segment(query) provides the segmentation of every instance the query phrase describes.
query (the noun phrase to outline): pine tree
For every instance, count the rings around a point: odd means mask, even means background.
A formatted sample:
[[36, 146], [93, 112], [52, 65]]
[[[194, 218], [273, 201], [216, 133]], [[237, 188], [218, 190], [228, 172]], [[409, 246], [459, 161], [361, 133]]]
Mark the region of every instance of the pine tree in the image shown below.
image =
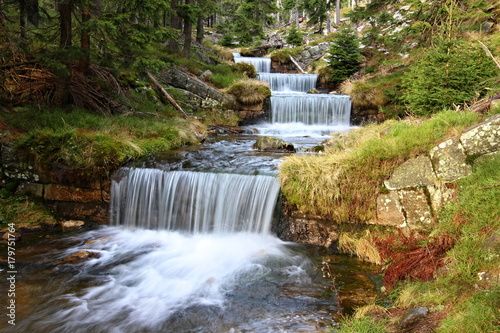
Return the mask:
[[344, 28], [336, 36], [333, 41], [334, 43], [329, 50], [330, 56], [328, 60], [332, 73], [331, 82], [335, 84], [341, 83], [348, 78], [358, 70], [360, 66], [362, 58], [359, 48], [359, 40], [355, 34], [351, 30]]

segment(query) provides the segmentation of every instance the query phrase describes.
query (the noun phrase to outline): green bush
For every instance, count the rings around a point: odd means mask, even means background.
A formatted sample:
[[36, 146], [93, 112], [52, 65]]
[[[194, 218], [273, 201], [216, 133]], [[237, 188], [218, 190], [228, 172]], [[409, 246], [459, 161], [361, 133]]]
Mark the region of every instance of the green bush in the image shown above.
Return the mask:
[[403, 97], [410, 111], [418, 115], [427, 115], [450, 107], [454, 104], [464, 104], [478, 97], [477, 92], [484, 93], [486, 80], [499, 74], [494, 63], [477, 44], [473, 45], [460, 40], [441, 40], [429, 49], [420, 57], [414, 59], [413, 64], [403, 77], [403, 86], [404, 90]]
[[298, 46], [302, 45], [303, 41], [303, 36], [297, 31], [297, 27], [295, 26], [293, 26], [290, 30], [288, 35], [286, 37], [286, 42], [293, 45]]
[[344, 28], [333, 40], [334, 44], [330, 47], [329, 54], [330, 52], [329, 65], [332, 70], [331, 83], [337, 84], [342, 82], [347, 79], [359, 69], [361, 62], [362, 56], [359, 49], [359, 41], [356, 35], [351, 30]]

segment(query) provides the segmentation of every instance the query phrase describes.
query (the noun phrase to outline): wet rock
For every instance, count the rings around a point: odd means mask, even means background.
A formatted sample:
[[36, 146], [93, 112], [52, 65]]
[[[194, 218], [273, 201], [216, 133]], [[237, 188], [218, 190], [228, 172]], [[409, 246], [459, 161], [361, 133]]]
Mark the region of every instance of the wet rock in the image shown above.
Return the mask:
[[61, 227], [63, 231], [71, 230], [76, 229], [82, 227], [85, 223], [84, 221], [76, 220], [68, 220], [66, 221], [62, 221], [60, 224]]
[[461, 178], [466, 177], [471, 174], [472, 170], [471, 166], [466, 161], [467, 157], [461, 144], [457, 139], [451, 139], [441, 143], [437, 146], [431, 149], [430, 154], [434, 169], [438, 178], [445, 182], [453, 182]]
[[280, 138], [271, 137], [267, 136], [260, 136], [257, 140], [253, 147], [255, 149], [262, 151], [288, 152], [295, 152], [295, 149], [293, 145], [287, 142]]
[[412, 187], [420, 187], [432, 185], [436, 182], [437, 179], [432, 166], [430, 158], [422, 155], [407, 161], [397, 168], [393, 173], [389, 179], [384, 182], [386, 187], [391, 190], [402, 189]]
[[336, 227], [324, 221], [320, 220], [297, 218], [293, 217], [280, 222], [277, 232], [279, 238], [284, 240], [307, 244], [322, 246], [329, 249], [338, 239], [339, 235]]
[[99, 253], [83, 250], [82, 250], [68, 256], [60, 261], [54, 263], [53, 265], [68, 264], [66, 263], [74, 264], [82, 262], [91, 258], [97, 258], [100, 256]]
[[400, 327], [402, 328], [406, 328], [416, 320], [417, 320], [428, 315], [429, 311], [427, 307], [420, 307], [416, 308], [410, 309], [404, 313], [400, 322]]
[[461, 136], [460, 140], [468, 156], [469, 155], [481, 155], [491, 153], [500, 150], [500, 113], [494, 116], [464, 132]]

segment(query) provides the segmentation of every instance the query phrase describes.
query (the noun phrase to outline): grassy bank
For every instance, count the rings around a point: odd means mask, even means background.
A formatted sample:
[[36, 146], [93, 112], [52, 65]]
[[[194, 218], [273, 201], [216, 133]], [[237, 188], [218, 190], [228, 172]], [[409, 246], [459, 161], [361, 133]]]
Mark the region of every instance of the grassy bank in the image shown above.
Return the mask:
[[377, 194], [383, 190], [383, 179], [390, 175], [394, 169], [404, 161], [421, 153], [427, 151], [441, 141], [461, 133], [463, 129], [480, 121], [482, 117], [476, 113], [468, 111], [459, 112], [453, 111], [444, 111], [426, 119], [408, 119], [399, 122], [389, 121], [382, 124], [374, 124], [345, 133], [338, 133], [326, 146], [324, 155], [296, 155], [288, 158], [279, 166], [283, 192], [290, 204], [296, 205], [299, 210], [306, 214], [317, 215], [336, 223], [357, 222], [366, 222], [374, 216]]
[[115, 169], [127, 161], [156, 152], [175, 148], [185, 144], [192, 144], [198, 142], [205, 134], [205, 126], [195, 120], [186, 120], [163, 114], [154, 115], [139, 113], [109, 117], [88, 111], [76, 109], [70, 111], [59, 109], [50, 109], [40, 110], [34, 107], [27, 107], [3, 114], [3, 126], [10, 132], [2, 139], [12, 141], [17, 155], [31, 165], [42, 171], [58, 172], [61, 176], [66, 174], [93, 179], [105, 177]]

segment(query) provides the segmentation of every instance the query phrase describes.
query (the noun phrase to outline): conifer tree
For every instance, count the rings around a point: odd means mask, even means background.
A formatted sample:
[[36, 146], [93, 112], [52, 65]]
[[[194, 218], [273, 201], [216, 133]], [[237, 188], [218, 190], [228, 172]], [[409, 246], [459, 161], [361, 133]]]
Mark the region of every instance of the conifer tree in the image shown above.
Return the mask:
[[357, 71], [360, 67], [362, 56], [359, 49], [359, 40], [355, 34], [350, 30], [344, 27], [336, 36], [333, 41], [334, 44], [329, 49], [330, 56], [328, 60], [332, 73], [331, 82], [335, 84], [341, 83]]

